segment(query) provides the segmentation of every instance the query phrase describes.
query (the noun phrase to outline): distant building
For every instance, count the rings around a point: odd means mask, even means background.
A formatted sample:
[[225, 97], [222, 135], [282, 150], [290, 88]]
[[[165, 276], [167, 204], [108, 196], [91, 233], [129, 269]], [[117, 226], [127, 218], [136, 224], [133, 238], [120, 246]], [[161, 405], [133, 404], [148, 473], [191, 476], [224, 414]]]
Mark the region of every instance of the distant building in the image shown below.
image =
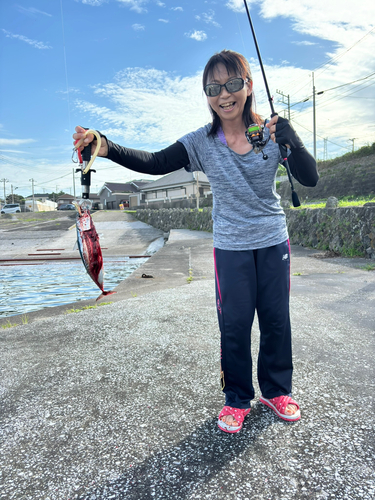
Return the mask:
[[28, 197], [28, 199], [25, 199], [25, 211], [36, 212], [53, 211], [56, 209], [57, 205], [56, 203], [50, 200], [46, 199], [44, 201], [40, 201], [34, 197], [34, 201], [32, 198]]
[[[71, 195], [65, 194], [60, 196], [59, 196], [57, 201], [58, 205], [58, 207], [62, 205], [63, 204], [71, 204], [74, 200], [78, 200], [82, 197], [79, 195], [75, 197]], [[93, 208], [99, 208], [98, 206], [100, 202], [100, 198], [98, 194], [90, 192], [89, 194], [89, 198], [93, 203]]]
[[132, 195], [130, 201], [130, 207], [144, 204], [151, 208], [153, 203], [158, 202], [170, 202], [174, 200], [178, 200], [196, 198], [199, 191], [199, 197], [204, 197], [211, 189], [207, 176], [202, 172], [188, 172], [184, 169], [181, 169], [164, 176], [153, 182], [147, 184], [143, 186], [137, 195]]
[[140, 180], [135, 180], [128, 183], [118, 183], [106, 182], [99, 191], [98, 195], [100, 198], [100, 203], [103, 209], [119, 209], [119, 205], [121, 204], [125, 207], [130, 207], [130, 196], [140, 193], [141, 188], [146, 185], [150, 184], [150, 181]]
[[[41, 193], [38, 193], [34, 194], [34, 201], [39, 201], [43, 203], [50, 198], [48, 193], [44, 193], [40, 194]], [[32, 195], [25, 197], [25, 200], [33, 200], [33, 196]]]
[[57, 202], [58, 206], [62, 205], [63, 204], [70, 204], [75, 200], [74, 196], [67, 194], [63, 194], [65, 195], [62, 195], [57, 198]]

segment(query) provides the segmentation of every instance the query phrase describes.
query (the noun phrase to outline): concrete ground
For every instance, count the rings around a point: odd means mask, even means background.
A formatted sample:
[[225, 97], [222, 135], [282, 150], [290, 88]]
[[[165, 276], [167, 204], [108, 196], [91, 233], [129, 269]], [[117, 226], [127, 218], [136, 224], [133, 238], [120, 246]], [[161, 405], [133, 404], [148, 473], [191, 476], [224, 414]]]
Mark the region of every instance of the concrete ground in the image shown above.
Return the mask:
[[[212, 236], [206, 232], [172, 231], [167, 244], [118, 287], [112, 304], [67, 315], [67, 307], [45, 310], [31, 317], [29, 324], [1, 330], [1, 478], [0, 499], [89, 500], [112, 499], [203, 500], [371, 499], [375, 497], [374, 466], [374, 378], [375, 272], [364, 269], [369, 262], [362, 259], [320, 258], [320, 253], [292, 246], [291, 306], [294, 358], [294, 396], [301, 406], [302, 419], [294, 424], [284, 422], [258, 402], [259, 389], [242, 431], [234, 435], [226, 434], [217, 429], [217, 415], [225, 402], [219, 387], [219, 336], [215, 308], [212, 251]], [[256, 361], [260, 333], [254, 324], [252, 350]], [[143, 273], [154, 277], [145, 279]]]

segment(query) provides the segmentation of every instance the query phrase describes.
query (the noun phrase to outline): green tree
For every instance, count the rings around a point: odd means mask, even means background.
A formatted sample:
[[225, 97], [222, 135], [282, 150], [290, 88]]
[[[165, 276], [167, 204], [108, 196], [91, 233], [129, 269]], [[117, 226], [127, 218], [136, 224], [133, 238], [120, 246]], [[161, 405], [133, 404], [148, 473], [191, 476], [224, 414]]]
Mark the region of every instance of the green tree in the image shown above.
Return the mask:
[[25, 204], [25, 200], [23, 196], [15, 194], [14, 193], [13, 198], [11, 194], [6, 197], [6, 203], [10, 204], [13, 203], [13, 199], [14, 199], [14, 203], [18, 203], [21, 205]]
[[278, 176], [283, 176], [287, 175], [287, 173], [285, 167], [283, 167], [283, 166], [279, 164], [278, 166], [277, 175]]
[[62, 196], [68, 193], [61, 191], [57, 193], [54, 192], [50, 193], [48, 193], [48, 199], [57, 203], [58, 198], [61, 196]]

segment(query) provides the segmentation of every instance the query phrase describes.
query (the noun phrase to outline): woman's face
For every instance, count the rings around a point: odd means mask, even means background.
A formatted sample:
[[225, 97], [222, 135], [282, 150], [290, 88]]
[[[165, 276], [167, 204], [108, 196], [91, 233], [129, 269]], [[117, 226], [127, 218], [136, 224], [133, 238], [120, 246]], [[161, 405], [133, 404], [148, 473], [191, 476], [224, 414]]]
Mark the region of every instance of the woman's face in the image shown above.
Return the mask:
[[[207, 97], [209, 104], [219, 117], [221, 121], [233, 121], [242, 120], [242, 114], [247, 98], [251, 94], [252, 88], [252, 82], [245, 82], [244, 87], [237, 92], [232, 93], [228, 92], [226, 88], [222, 87], [220, 94], [214, 97]], [[242, 77], [239, 74], [230, 72], [229, 74], [224, 64], [220, 63], [215, 67], [206, 84], [213, 83], [218, 83], [222, 85], [235, 78]]]

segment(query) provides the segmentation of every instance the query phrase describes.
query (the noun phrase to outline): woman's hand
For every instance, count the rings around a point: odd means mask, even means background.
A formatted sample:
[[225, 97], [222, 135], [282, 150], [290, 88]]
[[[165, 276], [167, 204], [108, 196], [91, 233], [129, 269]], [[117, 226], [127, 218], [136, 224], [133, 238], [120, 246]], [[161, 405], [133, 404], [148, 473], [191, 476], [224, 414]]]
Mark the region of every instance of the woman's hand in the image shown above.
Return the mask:
[[[90, 133], [84, 138], [83, 143], [80, 147], [79, 150], [82, 152], [83, 149], [91, 143], [91, 154], [95, 153], [96, 144], [97, 146], [97, 141], [94, 135]], [[101, 136], [101, 146], [98, 153], [98, 157], [106, 157], [108, 154], [108, 145], [105, 137]], [[85, 136], [86, 130], [80, 126], [76, 126], [75, 129], [76, 133], [73, 134], [74, 144]]]
[[[276, 123], [279, 121], [279, 117], [280, 116], [276, 115], [271, 118], [271, 120], [266, 125], [267, 129], [268, 127], [270, 131], [270, 137], [274, 143], [280, 143], [279, 137], [278, 138], [276, 133], [277, 127]], [[290, 149], [290, 145], [288, 144], [284, 144], [286, 147]], [[280, 119], [283, 120], [285, 119]]]
[[304, 146], [300, 138], [288, 120], [275, 115], [271, 118], [270, 122], [266, 124], [270, 131], [270, 137], [274, 142], [285, 146], [293, 151], [300, 149], [304, 149]]

